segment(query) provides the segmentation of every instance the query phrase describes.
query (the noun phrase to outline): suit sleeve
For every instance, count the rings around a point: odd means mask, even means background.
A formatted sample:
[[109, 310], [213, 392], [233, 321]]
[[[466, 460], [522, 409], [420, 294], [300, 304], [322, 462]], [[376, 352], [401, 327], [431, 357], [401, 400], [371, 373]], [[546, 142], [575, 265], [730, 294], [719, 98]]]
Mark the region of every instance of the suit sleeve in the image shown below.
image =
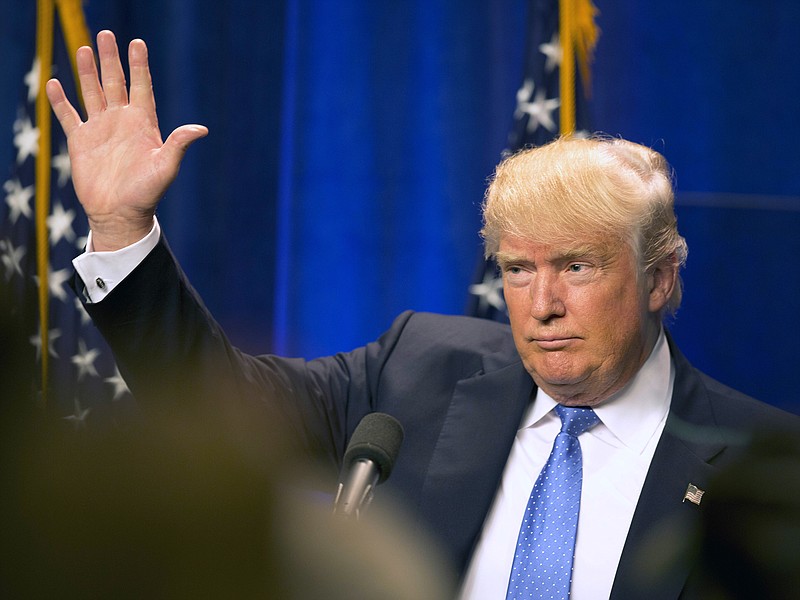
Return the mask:
[[316, 456], [338, 468], [349, 434], [363, 415], [373, 410], [378, 379], [383, 365], [390, 355], [410, 315], [402, 315], [380, 340], [352, 352], [310, 361], [272, 356], [250, 356], [233, 347], [186, 278], [163, 238], [143, 262], [100, 303], [86, 305], [87, 310], [112, 349], [121, 372], [138, 403], [151, 418], [201, 416], [210, 422], [230, 423], [247, 419], [266, 423], [273, 432], [287, 433]]

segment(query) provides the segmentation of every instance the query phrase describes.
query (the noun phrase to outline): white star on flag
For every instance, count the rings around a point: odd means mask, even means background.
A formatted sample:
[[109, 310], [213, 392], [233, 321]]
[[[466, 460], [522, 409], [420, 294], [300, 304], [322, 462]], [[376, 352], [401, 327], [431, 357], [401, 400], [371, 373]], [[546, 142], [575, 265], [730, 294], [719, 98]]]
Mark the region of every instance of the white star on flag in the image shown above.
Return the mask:
[[40, 75], [41, 71], [39, 58], [35, 56], [31, 69], [24, 77], [24, 82], [28, 89], [27, 98], [29, 102], [34, 102], [38, 95], [40, 82]]
[[0, 252], [2, 252], [1, 262], [5, 268], [5, 278], [8, 282], [15, 273], [22, 277], [23, 275], [21, 264], [22, 259], [26, 253], [26, 249], [22, 246], [15, 248], [9, 240], [0, 240]]
[[50, 271], [48, 279], [48, 285], [51, 295], [57, 298], [63, 302], [67, 302], [67, 293], [63, 285], [71, 278], [71, 270], [66, 268], [55, 271]]
[[74, 400], [74, 413], [71, 415], [65, 416], [64, 419], [72, 422], [77, 429], [82, 429], [85, 425], [86, 418], [91, 411], [90, 408], [83, 409], [77, 397]]
[[114, 376], [106, 378], [105, 382], [113, 385], [114, 391], [112, 400], [117, 400], [129, 392], [128, 386], [122, 377], [117, 367], [115, 365], [115, 372]]
[[521, 119], [525, 114], [524, 108], [532, 97], [535, 85], [533, 79], [525, 79], [522, 86], [518, 90], [516, 94], [516, 106], [514, 114], [514, 119]]
[[26, 117], [23, 119], [17, 119], [14, 123], [13, 127], [14, 133], [14, 146], [18, 149], [17, 158], [17, 163], [21, 164], [29, 157], [38, 155], [39, 130], [32, 125], [30, 118]]
[[75, 211], [71, 209], [65, 211], [61, 203], [57, 203], [53, 208], [52, 214], [47, 217], [46, 223], [50, 231], [50, 242], [53, 246], [58, 243], [62, 238], [68, 241], [73, 241], [76, 235], [73, 229], [72, 224], [75, 218]]
[[552, 72], [556, 67], [560, 67], [563, 54], [561, 45], [560, 45], [558, 32], [554, 32], [550, 42], [539, 44], [539, 50], [546, 56], [545, 71], [548, 73]]
[[527, 126], [528, 132], [534, 132], [539, 125], [544, 126], [547, 130], [552, 132], [556, 131], [556, 125], [552, 117], [552, 112], [561, 105], [559, 98], [545, 99], [545, 91], [540, 89], [536, 94], [533, 102], [527, 103], [521, 109], [529, 115], [529, 120]]
[[[478, 296], [482, 305], [485, 304], [494, 308], [500, 311], [506, 311], [506, 305], [502, 293], [503, 285], [502, 278], [496, 275], [491, 273], [487, 270], [481, 283], [469, 286], [469, 293]], [[479, 309], [483, 310], [483, 306]]]
[[[55, 340], [61, 337], [61, 330], [57, 328], [53, 329], [50, 329], [48, 333], [48, 354], [54, 358], [59, 358], [54, 348], [54, 344]], [[36, 335], [30, 336], [29, 341], [35, 347], [37, 360], [41, 359], [42, 348], [41, 327], [40, 325], [39, 331]]]
[[[50, 295], [64, 302], [67, 302], [67, 293], [64, 287], [64, 283], [70, 279], [71, 275], [71, 270], [66, 268], [55, 271], [48, 267], [49, 274], [47, 280]], [[39, 285], [39, 276], [33, 276], [35, 282]]]
[[79, 314], [80, 318], [81, 326], [85, 326], [91, 322], [91, 319], [79, 297], [75, 296], [73, 300], [75, 305], [76, 312]]
[[32, 215], [30, 201], [35, 194], [33, 185], [23, 187], [18, 179], [11, 179], [4, 182], [4, 189], [6, 192], [6, 203], [10, 208], [9, 218], [12, 224], [15, 224], [20, 215], [24, 215], [26, 218], [30, 219]]
[[83, 339], [80, 339], [78, 343], [78, 352], [70, 359], [76, 367], [78, 371], [77, 377], [79, 382], [87, 375], [98, 377], [98, 372], [93, 364], [100, 354], [99, 350], [95, 348], [89, 349]]

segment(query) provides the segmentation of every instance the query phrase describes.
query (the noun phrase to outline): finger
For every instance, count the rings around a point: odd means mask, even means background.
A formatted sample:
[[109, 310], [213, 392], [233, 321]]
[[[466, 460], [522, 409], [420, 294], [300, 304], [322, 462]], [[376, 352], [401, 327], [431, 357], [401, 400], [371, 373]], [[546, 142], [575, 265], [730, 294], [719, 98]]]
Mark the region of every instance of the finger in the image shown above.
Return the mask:
[[67, 137], [82, 123], [80, 116], [71, 104], [67, 99], [60, 81], [51, 78], [46, 84], [46, 94], [53, 110]]
[[160, 151], [164, 154], [164, 161], [173, 165], [176, 170], [185, 153], [189, 146], [199, 139], [208, 135], [208, 130], [205, 126], [197, 125], [184, 125], [174, 130], [168, 137]]
[[146, 110], [154, 115], [155, 113], [155, 101], [153, 91], [151, 74], [149, 68], [147, 46], [143, 40], [138, 39], [131, 41], [129, 48], [129, 61], [131, 78], [130, 95], [130, 103]]
[[88, 117], [100, 112], [105, 109], [106, 105], [105, 97], [101, 88], [94, 57], [93, 51], [89, 46], [85, 46], [78, 49], [76, 56], [78, 73], [82, 94]]
[[128, 102], [128, 97], [125, 77], [120, 59], [115, 36], [111, 31], [105, 30], [99, 33], [97, 37], [97, 45], [100, 62], [102, 82], [102, 87], [108, 107], [125, 106]]

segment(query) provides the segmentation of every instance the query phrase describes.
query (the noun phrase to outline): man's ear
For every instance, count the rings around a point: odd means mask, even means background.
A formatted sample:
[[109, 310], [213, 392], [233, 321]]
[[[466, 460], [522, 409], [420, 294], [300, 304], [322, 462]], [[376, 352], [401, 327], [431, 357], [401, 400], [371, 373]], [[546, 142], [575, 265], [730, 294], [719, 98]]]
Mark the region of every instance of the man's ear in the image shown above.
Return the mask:
[[678, 285], [678, 275], [679, 265], [676, 255], [673, 253], [652, 267], [648, 272], [647, 276], [649, 299], [649, 310], [652, 312], [660, 312], [666, 307], [670, 300], [676, 285]]

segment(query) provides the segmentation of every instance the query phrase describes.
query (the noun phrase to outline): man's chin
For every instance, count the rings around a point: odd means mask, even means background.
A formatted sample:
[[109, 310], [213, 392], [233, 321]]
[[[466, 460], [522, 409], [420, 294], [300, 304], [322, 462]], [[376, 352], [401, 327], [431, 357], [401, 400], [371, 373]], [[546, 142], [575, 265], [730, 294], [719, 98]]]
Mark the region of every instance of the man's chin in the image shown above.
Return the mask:
[[594, 407], [599, 405], [611, 397], [617, 388], [611, 388], [601, 385], [599, 381], [586, 374], [570, 377], [565, 376], [544, 378], [532, 373], [535, 384], [557, 402], [565, 406], [575, 406]]
[[590, 373], [583, 371], [577, 373], [564, 370], [553, 371], [528, 369], [536, 385], [556, 401], [566, 406], [594, 406], [601, 403], [605, 397], [596, 388], [596, 384], [593, 389]]
[[586, 387], [585, 381], [585, 377], [563, 375], [556, 377], [555, 376], [543, 377], [536, 372], [532, 374], [535, 384], [553, 398], [562, 397], [570, 397], [585, 391]]

